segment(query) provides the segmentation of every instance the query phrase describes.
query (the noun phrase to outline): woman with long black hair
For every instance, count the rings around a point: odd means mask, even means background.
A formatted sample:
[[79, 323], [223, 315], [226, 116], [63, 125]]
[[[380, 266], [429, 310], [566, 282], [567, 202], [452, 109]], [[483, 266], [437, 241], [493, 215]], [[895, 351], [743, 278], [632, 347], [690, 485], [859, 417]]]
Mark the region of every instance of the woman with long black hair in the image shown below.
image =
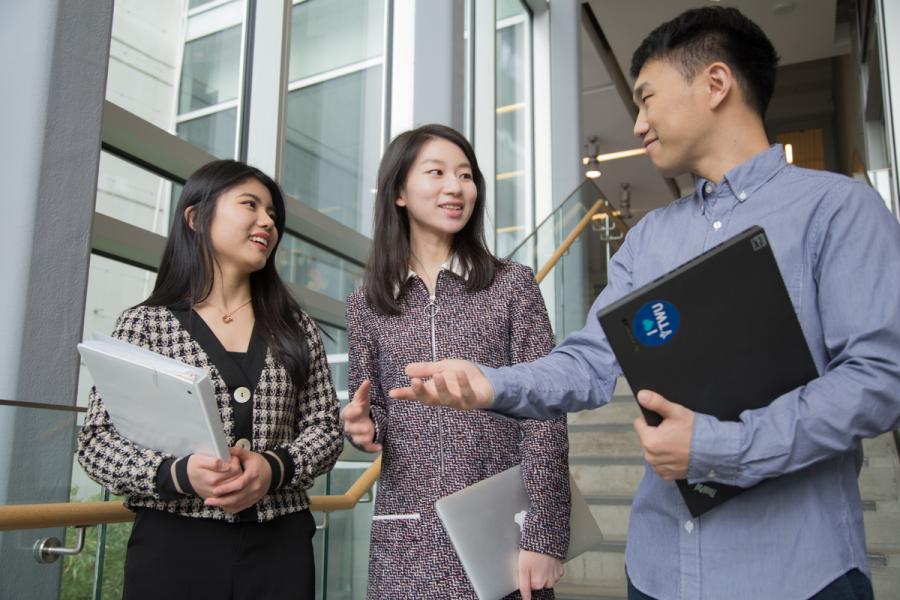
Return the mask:
[[409, 385], [403, 367], [415, 362], [462, 358], [495, 367], [536, 359], [553, 349], [554, 341], [543, 299], [530, 268], [491, 256], [484, 239], [485, 182], [469, 142], [455, 130], [441, 125], [426, 125], [399, 135], [387, 148], [379, 168], [374, 237], [364, 285], [347, 299], [351, 403], [341, 412], [346, 431], [356, 446], [368, 451], [383, 450], [381, 474], [372, 525], [368, 588], [368, 600], [403, 598], [477, 598], [434, 508], [435, 501], [520, 463], [531, 506], [524, 521], [518, 559], [518, 586], [524, 597], [553, 598], [552, 587], [563, 573], [562, 562], [568, 550], [570, 506], [566, 418], [547, 421], [497, 419], [484, 412], [463, 412], [390, 399], [389, 390]]
[[102, 402], [102, 390], [92, 389], [87, 417], [78, 439], [78, 460], [88, 474], [115, 494], [125, 495], [125, 505], [137, 513], [126, 556], [124, 597], [128, 600], [147, 598], [311, 599], [315, 593], [312, 540], [315, 527], [305, 490], [334, 464], [343, 446], [337, 401], [317, 325], [293, 299], [275, 269], [274, 254], [285, 228], [285, 204], [279, 186], [263, 172], [236, 161], [223, 160], [203, 165], [185, 183], [151, 297], [120, 315], [112, 336], [192, 365], [209, 369], [231, 455], [229, 462], [205, 455], [173, 456], [134, 444], [116, 431]]

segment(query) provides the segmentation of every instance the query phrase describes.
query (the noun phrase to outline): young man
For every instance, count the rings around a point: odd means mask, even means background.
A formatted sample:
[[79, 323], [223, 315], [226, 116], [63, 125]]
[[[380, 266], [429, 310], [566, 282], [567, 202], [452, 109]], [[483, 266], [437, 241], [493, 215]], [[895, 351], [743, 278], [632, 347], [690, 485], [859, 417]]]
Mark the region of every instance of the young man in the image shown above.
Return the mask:
[[[584, 329], [566, 339], [546, 359], [496, 370], [457, 360], [408, 366], [412, 387], [392, 391], [394, 396], [462, 408], [486, 408], [517, 416], [544, 417], [600, 406], [608, 401], [620, 370], [595, 316], [599, 309], [753, 224], [765, 227], [819, 372], [819, 378], [776, 399], [768, 407], [743, 413], [739, 422], [724, 422], [686, 409], [644, 389], [637, 394], [640, 403], [665, 418], [655, 429], [640, 418], [634, 423], [650, 467], [633, 502], [626, 555], [630, 599], [872, 599], [857, 478], [861, 463], [861, 440], [898, 427], [900, 418], [900, 226], [871, 188], [842, 176], [787, 166], [781, 146], [769, 146], [762, 119], [773, 89], [777, 55], [763, 31], [733, 8], [711, 7], [688, 11], [652, 32], [633, 55], [634, 98], [640, 110], [634, 128], [654, 164], [667, 176], [690, 171], [697, 179], [695, 192], [645, 216], [630, 232], [609, 266], [609, 283], [591, 309]], [[770, 479], [761, 489], [750, 490], [697, 519], [690, 516], [672, 480], [683, 478], [691, 482], [709, 480], [745, 487]], [[727, 383], [720, 384], [723, 398], [729, 394]]]

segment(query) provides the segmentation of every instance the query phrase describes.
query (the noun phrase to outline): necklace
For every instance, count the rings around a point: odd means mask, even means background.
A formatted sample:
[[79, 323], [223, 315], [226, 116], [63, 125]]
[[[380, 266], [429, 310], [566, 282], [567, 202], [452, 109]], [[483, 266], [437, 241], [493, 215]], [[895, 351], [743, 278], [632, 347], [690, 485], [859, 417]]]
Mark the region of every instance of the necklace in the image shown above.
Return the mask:
[[252, 301], [252, 297], [246, 301], [236, 308], [228, 312], [223, 310], [217, 306], [206, 300], [206, 303], [209, 304], [218, 310], [222, 315], [222, 320], [225, 324], [229, 324], [234, 321], [233, 315], [241, 309]]

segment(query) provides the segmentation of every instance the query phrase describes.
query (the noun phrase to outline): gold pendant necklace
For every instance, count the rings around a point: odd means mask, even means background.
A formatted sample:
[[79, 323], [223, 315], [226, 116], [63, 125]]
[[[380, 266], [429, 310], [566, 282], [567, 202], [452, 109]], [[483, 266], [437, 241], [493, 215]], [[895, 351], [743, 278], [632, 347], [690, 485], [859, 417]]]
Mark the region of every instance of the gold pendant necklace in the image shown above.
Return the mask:
[[253, 300], [251, 298], [236, 308], [229, 312], [225, 312], [225, 311], [212, 304], [207, 301], [207, 302], [222, 313], [222, 320], [225, 324], [229, 324], [234, 321], [233, 315], [245, 306], [249, 304]]

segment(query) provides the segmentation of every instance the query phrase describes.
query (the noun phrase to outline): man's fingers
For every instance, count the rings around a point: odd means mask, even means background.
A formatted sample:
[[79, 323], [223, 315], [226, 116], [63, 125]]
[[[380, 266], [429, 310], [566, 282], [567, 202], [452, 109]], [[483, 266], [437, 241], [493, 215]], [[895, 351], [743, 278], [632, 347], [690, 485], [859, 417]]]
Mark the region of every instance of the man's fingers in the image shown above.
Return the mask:
[[471, 385], [468, 375], [464, 372], [459, 372], [457, 378], [457, 382], [459, 389], [460, 395], [465, 405], [468, 406], [472, 404], [477, 400], [475, 392]]
[[682, 407], [675, 403], [669, 401], [658, 393], [648, 390], [640, 390], [637, 395], [637, 399], [641, 406], [658, 414], [664, 419], [675, 416]]
[[410, 363], [405, 369], [406, 375], [411, 378], [426, 378], [431, 377], [442, 369], [440, 362], [421, 362], [419, 363]]

